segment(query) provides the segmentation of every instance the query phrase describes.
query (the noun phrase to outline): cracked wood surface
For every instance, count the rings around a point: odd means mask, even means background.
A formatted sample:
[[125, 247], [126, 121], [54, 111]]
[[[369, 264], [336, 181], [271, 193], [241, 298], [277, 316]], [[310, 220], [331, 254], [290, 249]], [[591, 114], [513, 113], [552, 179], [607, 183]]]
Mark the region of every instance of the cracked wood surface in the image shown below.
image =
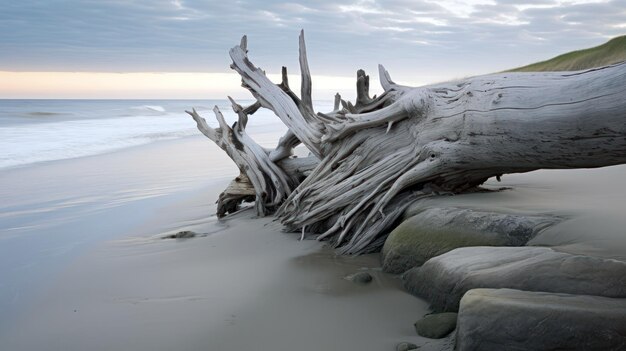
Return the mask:
[[[249, 167], [239, 168], [250, 177], [259, 203], [260, 193], [273, 194], [271, 205], [281, 204], [275, 215], [289, 230], [320, 234], [317, 239], [329, 239], [345, 253], [361, 253], [377, 249], [387, 233], [398, 220], [404, 208], [417, 199], [436, 194], [435, 189], [451, 192], [460, 192], [474, 188], [491, 177], [546, 168], [550, 169], [600, 167], [626, 163], [626, 63], [576, 72], [500, 73], [414, 88], [399, 85], [393, 82], [384, 67], [379, 66], [380, 80], [385, 92], [377, 97], [369, 97], [369, 78], [362, 69], [357, 72], [357, 101], [353, 104], [336, 95], [334, 111], [315, 114], [311, 99], [311, 82], [303, 33], [300, 38], [301, 98], [290, 90], [284, 66], [282, 83], [274, 84], [247, 57], [247, 41], [231, 49], [232, 67], [242, 76], [242, 83], [258, 101], [256, 105], [272, 110], [289, 129], [275, 150], [260, 152], [241, 127], [233, 140], [247, 147], [243, 161], [231, 157], [238, 165], [243, 162]], [[300, 141], [310, 150], [312, 157], [302, 161], [291, 157], [291, 151]], [[198, 128], [211, 139], [214, 133], [199, 123]], [[247, 114], [240, 110], [240, 120], [247, 120]], [[302, 164], [290, 168], [295, 161]]]

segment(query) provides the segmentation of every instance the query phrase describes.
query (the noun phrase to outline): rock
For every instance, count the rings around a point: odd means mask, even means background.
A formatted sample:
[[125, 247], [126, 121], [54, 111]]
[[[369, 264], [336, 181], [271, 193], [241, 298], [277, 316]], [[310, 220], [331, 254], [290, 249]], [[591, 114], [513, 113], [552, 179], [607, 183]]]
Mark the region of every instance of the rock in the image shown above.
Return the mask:
[[360, 272], [354, 274], [347, 277], [347, 279], [353, 282], [361, 284], [366, 284], [370, 283], [373, 279], [373, 278], [370, 273], [366, 272]]
[[406, 342], [400, 342], [396, 347], [396, 351], [406, 351], [418, 349], [418, 346], [414, 344]]
[[198, 236], [198, 234], [192, 231], [181, 231], [174, 234], [168, 235], [162, 238], [165, 239], [184, 239], [193, 238], [197, 236]]
[[477, 288], [507, 288], [523, 290], [615, 297], [626, 297], [626, 262], [558, 252], [546, 247], [470, 247], [457, 249], [431, 259], [422, 266], [411, 269], [403, 275], [403, 282], [408, 291], [429, 301], [434, 311], [457, 311], [461, 298], [467, 291]]
[[405, 221], [392, 231], [386, 240], [382, 250], [383, 271], [397, 274], [422, 264], [429, 259], [459, 247], [478, 246], [523, 246], [541, 230], [560, 221], [558, 217], [540, 216], [527, 216], [479, 211], [457, 208], [427, 208]]
[[476, 350], [493, 351], [523, 350], [626, 350], [626, 299], [616, 299], [603, 297], [534, 292], [506, 289], [474, 289], [465, 294], [460, 304], [457, 333], [457, 347], [458, 351]]
[[451, 333], [456, 328], [457, 320], [457, 313], [445, 312], [446, 313], [429, 314], [414, 324], [417, 334], [423, 337], [434, 339], [439, 339], [444, 337]]

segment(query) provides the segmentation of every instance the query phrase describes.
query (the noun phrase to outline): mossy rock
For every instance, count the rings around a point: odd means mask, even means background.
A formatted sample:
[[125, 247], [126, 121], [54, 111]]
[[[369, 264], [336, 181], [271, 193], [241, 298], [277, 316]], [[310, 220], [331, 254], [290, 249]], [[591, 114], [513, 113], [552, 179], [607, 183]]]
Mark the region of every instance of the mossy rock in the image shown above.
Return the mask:
[[429, 259], [457, 248], [461, 247], [476, 246], [488, 246], [499, 245], [496, 242], [482, 238], [475, 233], [461, 230], [454, 228], [437, 228], [427, 225], [423, 225], [419, 219], [411, 218], [400, 225], [391, 233], [386, 241], [382, 251], [383, 261], [383, 271], [395, 274], [402, 273], [411, 268], [421, 265]]
[[402, 273], [414, 267], [422, 265], [429, 259], [460, 247], [483, 246], [523, 246], [541, 230], [559, 221], [559, 218], [547, 216], [527, 216], [478, 211], [458, 208], [427, 208], [403, 222], [390, 233], [382, 249], [383, 271], [396, 274]]

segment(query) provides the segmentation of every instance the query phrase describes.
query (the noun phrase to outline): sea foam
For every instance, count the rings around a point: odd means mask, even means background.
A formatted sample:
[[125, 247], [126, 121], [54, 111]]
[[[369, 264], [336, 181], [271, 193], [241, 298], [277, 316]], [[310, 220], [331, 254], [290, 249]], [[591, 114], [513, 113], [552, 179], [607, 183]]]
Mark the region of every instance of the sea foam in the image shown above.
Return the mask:
[[[0, 100], [0, 169], [26, 165], [38, 162], [66, 159], [100, 154], [157, 141], [199, 135], [195, 122], [184, 111], [194, 108], [202, 114], [210, 126], [219, 127], [211, 110], [216, 105], [221, 109], [230, 125], [237, 119], [228, 101], [222, 100], [197, 101], [193, 100], [164, 100], [160, 101], [138, 100]], [[251, 116], [246, 130], [263, 146], [269, 147], [274, 146], [277, 140], [275, 134], [287, 129], [278, 118], [269, 110], [261, 109]], [[331, 110], [329, 103], [322, 103], [321, 111]], [[242, 104], [252, 103], [243, 100]]]

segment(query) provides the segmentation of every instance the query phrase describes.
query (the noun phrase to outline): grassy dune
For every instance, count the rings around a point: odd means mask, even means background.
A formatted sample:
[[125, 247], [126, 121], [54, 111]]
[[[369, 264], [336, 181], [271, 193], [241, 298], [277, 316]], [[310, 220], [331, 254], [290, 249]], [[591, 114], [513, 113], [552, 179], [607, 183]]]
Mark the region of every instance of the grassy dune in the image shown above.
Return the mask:
[[560, 55], [551, 59], [510, 70], [510, 72], [526, 72], [549, 71], [571, 71], [603, 66], [626, 60], [626, 36], [621, 36], [612, 39], [604, 44], [592, 48], [574, 51]]

